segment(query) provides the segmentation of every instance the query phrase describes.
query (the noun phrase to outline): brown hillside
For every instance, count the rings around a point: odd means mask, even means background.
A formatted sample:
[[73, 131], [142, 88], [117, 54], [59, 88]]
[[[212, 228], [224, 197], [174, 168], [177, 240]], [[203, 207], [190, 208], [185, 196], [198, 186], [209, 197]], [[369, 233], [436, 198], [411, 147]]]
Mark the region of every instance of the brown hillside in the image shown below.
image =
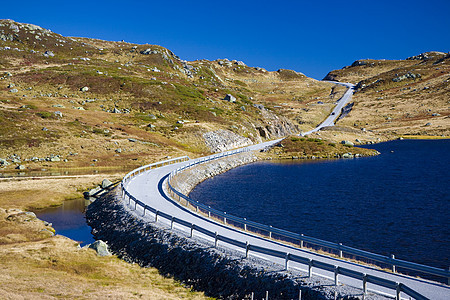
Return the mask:
[[354, 97], [355, 104], [351, 113], [339, 123], [339, 125], [359, 129], [373, 130], [382, 134], [405, 135], [449, 136], [450, 124], [449, 120], [450, 110], [450, 54], [441, 52], [428, 52], [403, 60], [394, 61], [380, 60], [361, 60], [354, 62], [351, 66], [330, 72], [325, 79], [357, 83], [357, 91]]

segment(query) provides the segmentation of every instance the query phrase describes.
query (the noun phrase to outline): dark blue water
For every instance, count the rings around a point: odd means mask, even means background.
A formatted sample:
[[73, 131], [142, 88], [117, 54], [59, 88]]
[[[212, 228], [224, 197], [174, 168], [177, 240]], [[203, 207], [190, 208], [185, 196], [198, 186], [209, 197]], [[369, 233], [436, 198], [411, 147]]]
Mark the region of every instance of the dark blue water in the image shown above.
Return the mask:
[[87, 225], [85, 217], [86, 205], [86, 201], [84, 198], [64, 201], [62, 205], [57, 207], [34, 211], [39, 219], [52, 223], [56, 233], [70, 238], [76, 241], [80, 242], [81, 246], [91, 243], [95, 241], [91, 233], [91, 228]]
[[395, 254], [396, 258], [448, 269], [450, 252], [450, 177], [449, 173], [450, 159], [450, 140], [404, 140], [370, 145], [382, 154], [376, 157], [341, 160], [323, 160], [281, 163], [267, 162], [259, 162], [237, 168], [200, 184], [190, 194], [191, 198], [231, 214], [276, 227], [322, 239], [335, 242], [384, 255]]

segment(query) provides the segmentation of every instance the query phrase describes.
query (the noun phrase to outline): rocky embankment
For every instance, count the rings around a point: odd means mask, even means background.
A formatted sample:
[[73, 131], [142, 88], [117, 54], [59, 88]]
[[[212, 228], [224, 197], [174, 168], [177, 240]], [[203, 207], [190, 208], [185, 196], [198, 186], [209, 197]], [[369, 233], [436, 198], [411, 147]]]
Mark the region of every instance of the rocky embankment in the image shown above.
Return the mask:
[[266, 290], [271, 299], [298, 299], [299, 289], [302, 289], [302, 299], [333, 299], [334, 295], [333, 288], [321, 282], [316, 278], [310, 279], [282, 271], [282, 267], [265, 261], [254, 258], [244, 259], [242, 253], [234, 252], [220, 248], [216, 248], [202, 240], [194, 238], [188, 238], [186, 234], [175, 229], [162, 228], [140, 218], [127, 208], [120, 199], [120, 194], [115, 190], [91, 204], [86, 214], [87, 222], [93, 229], [93, 233], [96, 239], [100, 239], [107, 242], [112, 252], [127, 261], [137, 263], [143, 267], [152, 266], [158, 268], [161, 274], [173, 277], [192, 287], [196, 290], [204, 291], [206, 295], [223, 299], [250, 299], [252, 291], [256, 300], [265, 297]]
[[203, 138], [207, 147], [213, 152], [216, 153], [247, 146], [254, 143], [248, 138], [239, 135], [231, 131], [227, 130], [217, 130], [213, 131], [207, 132], [203, 134]]
[[257, 161], [258, 159], [253, 152], [244, 152], [212, 161], [208, 163], [198, 165], [182, 172], [174, 177], [171, 181], [172, 184], [177, 190], [186, 195], [198, 184], [203, 181], [241, 165], [242, 165]]
[[[265, 298], [267, 292], [270, 299], [298, 299], [300, 290], [303, 299], [357, 299], [362, 291], [348, 286], [335, 287], [331, 280], [315, 277], [309, 278], [295, 270], [285, 271], [280, 265], [254, 257], [244, 258], [243, 253], [218, 246], [214, 248], [214, 243], [195, 237], [191, 237], [185, 232], [176, 228], [172, 229], [160, 223], [145, 220], [122, 201], [118, 187], [100, 198], [89, 206], [86, 215], [87, 223], [93, 228], [92, 232], [95, 238], [107, 242], [111, 251], [126, 261], [136, 263], [143, 267], [156, 267], [163, 275], [173, 277], [196, 290], [203, 291], [208, 296], [224, 299], [252, 299], [252, 292], [255, 299]], [[257, 157], [251, 152], [246, 152], [199, 165], [176, 176], [173, 180], [180, 191], [186, 194], [201, 181], [241, 165], [255, 161]], [[375, 295], [367, 295], [366, 299], [384, 299]]]

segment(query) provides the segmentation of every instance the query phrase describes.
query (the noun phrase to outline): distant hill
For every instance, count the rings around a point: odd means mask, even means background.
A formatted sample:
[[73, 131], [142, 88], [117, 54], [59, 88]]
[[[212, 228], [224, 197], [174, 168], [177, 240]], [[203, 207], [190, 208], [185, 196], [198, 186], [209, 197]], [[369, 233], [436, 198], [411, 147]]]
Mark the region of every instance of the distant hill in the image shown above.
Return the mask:
[[[196, 155], [211, 151], [205, 138], [215, 137], [219, 139], [216, 143], [235, 145], [230, 139], [255, 142], [291, 134], [314, 127], [328, 112], [329, 106], [312, 109], [313, 113], [306, 114], [303, 109], [306, 104], [322, 99], [331, 106], [338, 89], [330, 97], [334, 85], [314, 80], [294, 71], [281, 69], [275, 72], [268, 72], [262, 68], [246, 66], [244, 62], [225, 59], [210, 61], [204, 60], [189, 62], [182, 60], [171, 51], [158, 45], [143, 45], [86, 38], [66, 37], [35, 25], [19, 23], [11, 20], [0, 20], [0, 157], [14, 162], [13, 154], [28, 159], [28, 168], [39, 167], [46, 163], [38, 161], [58, 156], [49, 166], [67, 167], [72, 166], [107, 166], [133, 164], [185, 153]], [[300, 122], [296, 120], [301, 113], [305, 115]], [[205, 134], [213, 131], [217, 134]], [[227, 94], [232, 96], [225, 100]]]
[[450, 54], [436, 51], [421, 54], [401, 60], [375, 60], [371, 59], [357, 60], [351, 65], [339, 70], [331, 71], [324, 79], [329, 80], [351, 82], [357, 85], [356, 93], [354, 97], [355, 103], [352, 112], [339, 123], [344, 126], [356, 128], [365, 128], [387, 134], [408, 135], [422, 135], [449, 136], [450, 122], [449, 118], [450, 112]]
[[[271, 72], [257, 66], [247, 66], [244, 62], [226, 59], [186, 61], [162, 46], [63, 36], [35, 25], [19, 23], [11, 20], [0, 20], [0, 164], [9, 169], [22, 165], [29, 169], [45, 168], [100, 167], [134, 166], [172, 156], [185, 154], [196, 156], [218, 149], [258, 142], [310, 130], [320, 123], [331, 111], [336, 102], [345, 91], [344, 87], [311, 79], [298, 72], [282, 69]], [[354, 105], [348, 116], [337, 122], [337, 127], [314, 134], [328, 140], [357, 139], [364, 143], [395, 138], [399, 134], [448, 135], [449, 59], [446, 53], [430, 52], [402, 61], [361, 60], [343, 69], [330, 72], [325, 79], [352, 82], [359, 85]]]

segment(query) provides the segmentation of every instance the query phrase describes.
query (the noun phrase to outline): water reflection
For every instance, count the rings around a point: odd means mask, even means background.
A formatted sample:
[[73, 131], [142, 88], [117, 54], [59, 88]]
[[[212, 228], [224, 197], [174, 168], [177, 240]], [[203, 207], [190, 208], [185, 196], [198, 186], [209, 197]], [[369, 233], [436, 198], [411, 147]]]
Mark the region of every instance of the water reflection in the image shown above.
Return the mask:
[[58, 207], [48, 208], [41, 210], [35, 212], [38, 218], [46, 221], [52, 223], [57, 234], [63, 235], [81, 243], [82, 246], [93, 242], [94, 240], [91, 233], [91, 228], [86, 224], [85, 215], [86, 208], [90, 201], [83, 198], [64, 201], [62, 205]]

